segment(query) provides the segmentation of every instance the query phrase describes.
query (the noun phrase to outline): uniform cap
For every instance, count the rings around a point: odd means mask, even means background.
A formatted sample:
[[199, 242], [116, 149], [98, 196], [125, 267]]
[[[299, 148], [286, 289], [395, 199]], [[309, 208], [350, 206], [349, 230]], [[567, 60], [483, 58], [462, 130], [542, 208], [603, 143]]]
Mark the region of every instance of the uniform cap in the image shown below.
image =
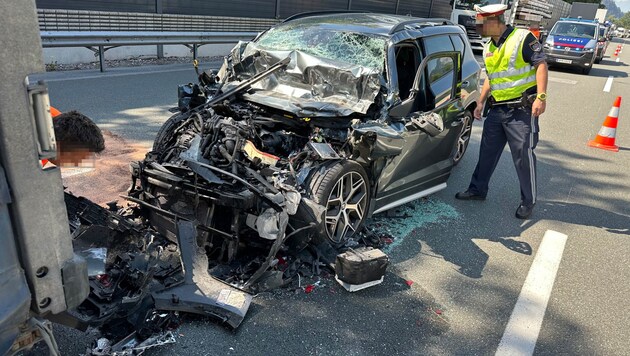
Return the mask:
[[483, 18], [502, 15], [507, 9], [507, 5], [503, 4], [494, 4], [490, 5], [482, 6], [475, 5], [474, 8], [477, 13], [477, 17], [481, 17]]

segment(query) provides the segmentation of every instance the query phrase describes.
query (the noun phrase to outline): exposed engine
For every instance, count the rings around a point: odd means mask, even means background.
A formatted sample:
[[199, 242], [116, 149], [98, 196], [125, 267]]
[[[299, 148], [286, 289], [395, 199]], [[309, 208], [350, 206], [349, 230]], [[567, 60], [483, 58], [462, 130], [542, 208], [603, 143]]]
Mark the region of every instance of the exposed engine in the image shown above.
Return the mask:
[[[170, 119], [159, 134], [153, 150], [144, 161], [133, 165], [133, 184], [130, 194], [133, 199], [152, 209], [151, 223], [162, 234], [175, 238], [175, 221], [182, 219], [193, 221], [197, 224], [198, 242], [207, 252], [211, 267], [232, 263], [238, 257], [265, 254], [271, 249], [291, 249], [295, 254], [311, 243], [322, 243], [324, 207], [312, 201], [306, 184], [312, 171], [330, 160], [339, 160], [352, 154], [348, 145], [349, 122], [335, 122], [333, 127], [322, 128], [314, 125], [314, 120], [293, 118], [270, 112], [248, 102], [231, 104], [224, 103], [179, 114]], [[276, 256], [269, 254], [270, 263]]]

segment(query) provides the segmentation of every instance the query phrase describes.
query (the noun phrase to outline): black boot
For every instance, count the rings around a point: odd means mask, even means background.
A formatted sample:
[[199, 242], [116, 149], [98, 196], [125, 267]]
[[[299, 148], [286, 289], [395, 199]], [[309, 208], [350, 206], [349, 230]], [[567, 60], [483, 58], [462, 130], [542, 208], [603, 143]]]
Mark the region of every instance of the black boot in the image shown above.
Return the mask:
[[527, 219], [532, 213], [533, 209], [535, 205], [533, 204], [529, 205], [522, 203], [521, 203], [517, 209], [515, 215], [516, 218], [521, 219]]
[[482, 201], [486, 199], [486, 197], [473, 193], [468, 190], [467, 190], [463, 192], [458, 192], [455, 196], [456, 199], [463, 200], [482, 200]]

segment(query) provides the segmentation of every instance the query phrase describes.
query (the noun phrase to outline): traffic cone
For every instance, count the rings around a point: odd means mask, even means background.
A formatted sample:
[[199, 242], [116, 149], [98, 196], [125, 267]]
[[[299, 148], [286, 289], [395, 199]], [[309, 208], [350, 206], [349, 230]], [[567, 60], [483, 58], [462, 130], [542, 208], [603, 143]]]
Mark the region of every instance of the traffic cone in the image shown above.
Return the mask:
[[61, 112], [55, 108], [51, 106], [50, 107], [50, 113], [52, 118], [53, 116], [53, 118], [61, 114]]
[[610, 111], [597, 135], [595, 139], [588, 142], [588, 146], [594, 147], [611, 151], [617, 152], [619, 151], [619, 147], [615, 145], [616, 127], [617, 129], [618, 118], [621, 100], [620, 96], [616, 98], [616, 99]]

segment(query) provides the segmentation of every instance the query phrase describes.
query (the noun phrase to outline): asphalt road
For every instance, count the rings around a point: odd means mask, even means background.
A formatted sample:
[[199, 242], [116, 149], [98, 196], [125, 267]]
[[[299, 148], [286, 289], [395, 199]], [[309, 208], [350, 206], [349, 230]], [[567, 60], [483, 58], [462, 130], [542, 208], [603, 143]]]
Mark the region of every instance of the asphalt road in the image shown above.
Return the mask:
[[[568, 236], [535, 347], [536, 355], [580, 354], [627, 355], [630, 349], [630, 311], [628, 299], [630, 291], [630, 93], [630, 40], [618, 63], [607, 56], [588, 76], [565, 70], [551, 69], [547, 112], [540, 118], [541, 134], [537, 149], [539, 201], [531, 220], [516, 220], [513, 215], [520, 199], [517, 180], [507, 147], [493, 178], [486, 202], [464, 202], [453, 199], [455, 193], [466, 188], [477, 159], [482, 125], [476, 122], [468, 153], [452, 174], [446, 189], [402, 212], [407, 218], [391, 218], [388, 224], [397, 238], [388, 251], [393, 263], [382, 285], [356, 293], [347, 293], [331, 280], [326, 280], [310, 294], [283, 290], [257, 295], [246, 319], [237, 331], [229, 331], [203, 319], [194, 318], [179, 329], [177, 344], [149, 351], [147, 355], [426, 355], [484, 355], [495, 354], [546, 230], [553, 230]], [[160, 125], [170, 114], [165, 110], [175, 104], [176, 84], [194, 80], [193, 70], [181, 67], [162, 67], [149, 70], [112, 70], [107, 73], [52, 73], [48, 74], [51, 102], [63, 110], [75, 108], [96, 119], [98, 124], [132, 140], [149, 144]], [[618, 153], [587, 147], [586, 142], [595, 137], [615, 98], [624, 95], [617, 134]], [[83, 351], [90, 338], [75, 331], [57, 328], [58, 341], [63, 354], [74, 355]], [[609, 93], [603, 90], [610, 75], [613, 81]], [[613, 43], [607, 51], [610, 56], [618, 43]]]

